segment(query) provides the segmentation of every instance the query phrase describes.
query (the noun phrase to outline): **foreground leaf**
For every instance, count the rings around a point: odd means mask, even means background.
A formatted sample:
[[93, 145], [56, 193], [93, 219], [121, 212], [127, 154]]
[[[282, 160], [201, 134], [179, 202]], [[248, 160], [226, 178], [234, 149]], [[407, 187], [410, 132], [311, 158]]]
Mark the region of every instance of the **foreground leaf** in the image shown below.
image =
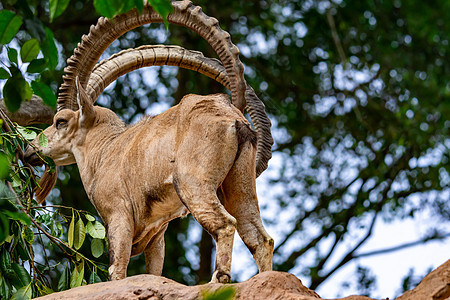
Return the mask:
[[103, 243], [101, 239], [94, 238], [91, 243], [91, 249], [92, 255], [96, 258], [100, 257], [103, 253], [104, 252], [104, 248]]
[[8, 10], [3, 10], [1, 11], [0, 12], [0, 44], [4, 45], [9, 43], [14, 37], [16, 35], [22, 24], [22, 20], [14, 13]]
[[154, 10], [162, 16], [162, 17], [167, 30], [168, 27], [167, 17], [173, 10], [173, 8], [170, 0], [149, 0], [150, 5], [154, 8]]
[[1, 68], [0, 69], [0, 79], [7, 79], [11, 76], [10, 75], [5, 69]]
[[48, 295], [54, 293], [54, 291], [50, 288], [44, 285], [44, 286], [41, 287], [43, 288], [39, 288], [39, 296], [43, 296]]
[[24, 226], [22, 231], [22, 235], [24, 239], [27, 243], [31, 245], [33, 242], [35, 237], [33, 232], [29, 226]]
[[65, 268], [58, 282], [58, 287], [57, 285], [58, 291], [60, 291], [67, 290], [69, 287], [69, 263], [67, 263]]
[[10, 172], [10, 166], [9, 161], [7, 157], [4, 153], [0, 152], [0, 179], [2, 180], [7, 178]]
[[12, 289], [10, 285], [7, 281], [7, 279], [3, 277], [1, 273], [0, 274], [0, 298], [5, 299], [9, 299]]
[[28, 285], [24, 286], [16, 291], [16, 293], [14, 293], [11, 299], [12, 300], [18, 300], [31, 299], [32, 295], [32, 292], [31, 281]]
[[96, 10], [99, 14], [108, 18], [112, 18], [115, 15], [116, 11], [109, 2], [110, 1], [104, 0], [94, 0], [94, 6]]
[[16, 67], [18, 64], [18, 53], [16, 49], [12, 48], [7, 48], [7, 51], [8, 59], [12, 62], [16, 64]]
[[88, 221], [87, 226], [86, 228], [88, 233], [94, 238], [100, 239], [104, 239], [106, 234], [106, 230], [104, 226], [101, 223], [97, 221], [93, 222], [95, 223], [89, 222]]
[[20, 55], [23, 63], [24, 62], [30, 62], [35, 59], [38, 55], [40, 51], [39, 43], [37, 39], [31, 39], [26, 42], [25, 42], [20, 50]]
[[43, 58], [39, 58], [41, 59], [35, 59], [31, 61], [27, 68], [27, 72], [30, 73], [40, 73], [45, 70], [47, 64], [45, 59]]
[[43, 102], [47, 105], [53, 108], [56, 108], [56, 105], [57, 99], [55, 95], [49, 86], [41, 82], [37, 81], [32, 81], [31, 86], [35, 94], [42, 98]]
[[30, 275], [26, 269], [22, 266], [16, 263], [12, 263], [12, 269], [14, 270], [15, 274], [14, 278], [12, 281], [13, 285], [17, 288], [15, 289], [19, 289], [22, 287], [26, 286], [31, 282], [31, 278]]
[[31, 99], [32, 95], [32, 91], [30, 86], [25, 80], [20, 73], [8, 79], [3, 89], [3, 95], [6, 106], [10, 112], [15, 112], [20, 109], [21, 102]]
[[[44, 133], [42, 131], [39, 136], [38, 142], [41, 147], [44, 148], [48, 146], [48, 139]], [[59, 224], [58, 222], [57, 224]]]
[[71, 275], [70, 284], [70, 288], [78, 287], [81, 286], [84, 276], [84, 261], [83, 261], [78, 265], [76, 266]]
[[74, 239], [73, 244], [76, 250], [77, 249], [78, 250], [82, 246], [85, 239], [86, 230], [83, 222], [80, 217], [75, 225], [74, 232]]
[[66, 9], [69, 3], [69, 0], [50, 0], [49, 3], [50, 18], [50, 22], [53, 22], [53, 19], [56, 18], [62, 14]]
[[0, 267], [1, 275], [2, 273], [5, 277], [12, 278], [14, 275], [14, 271], [12, 268], [11, 257], [9, 253], [6, 249], [3, 249], [3, 250], [0, 257]]
[[72, 247], [74, 239], [74, 235], [75, 219], [74, 214], [72, 214], [72, 219], [69, 226], [68, 233], [68, 241], [69, 247]]
[[48, 63], [48, 66], [50, 70], [54, 70], [56, 67], [58, 63], [58, 53], [54, 38], [53, 32], [49, 29], [45, 27], [45, 35], [46, 33], [45, 39], [41, 46], [43, 54]]
[[92, 272], [89, 278], [88, 283], [89, 284], [97, 283], [102, 282], [101, 278], [99, 277], [97, 273], [93, 272]]
[[24, 138], [28, 140], [34, 140], [36, 137], [37, 136], [36, 132], [33, 131], [25, 127], [19, 126], [17, 126], [17, 130], [23, 137]]
[[85, 214], [86, 219], [89, 221], [95, 222], [94, 221], [96, 220], [95, 217], [94, 217], [89, 214]]

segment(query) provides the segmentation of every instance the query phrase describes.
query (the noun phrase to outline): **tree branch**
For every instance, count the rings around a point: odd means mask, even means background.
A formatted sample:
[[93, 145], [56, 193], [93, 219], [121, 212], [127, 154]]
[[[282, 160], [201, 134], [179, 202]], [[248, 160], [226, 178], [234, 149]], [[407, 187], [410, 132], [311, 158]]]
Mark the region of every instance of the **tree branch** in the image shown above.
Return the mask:
[[33, 94], [31, 100], [22, 102], [20, 108], [17, 112], [13, 113], [9, 112], [4, 102], [3, 98], [0, 99], [0, 107], [11, 120], [22, 126], [25, 126], [33, 124], [52, 124], [53, 122], [54, 111], [48, 106], [44, 104], [41, 98]]
[[369, 229], [366, 234], [352, 250], [348, 252], [342, 260], [331, 270], [325, 275], [320, 277], [315, 280], [312, 281], [310, 288], [314, 290], [327, 278], [348, 262], [356, 257], [354, 257], [354, 252], [361, 247], [371, 235], [377, 218], [378, 214], [379, 211], [376, 211], [371, 222]]
[[412, 242], [408, 242], [397, 246], [385, 248], [386, 249], [381, 249], [368, 252], [355, 255], [354, 254], [354, 258], [358, 258], [371, 256], [375, 255], [384, 254], [401, 250], [419, 245], [429, 242], [438, 240], [442, 240], [447, 238], [450, 237], [450, 232], [440, 235], [438, 235], [428, 236]]
[[330, 9], [327, 12], [327, 20], [331, 30], [333, 40], [337, 49], [341, 62], [342, 63], [344, 63], [346, 61], [346, 57], [337, 31], [333, 16]]

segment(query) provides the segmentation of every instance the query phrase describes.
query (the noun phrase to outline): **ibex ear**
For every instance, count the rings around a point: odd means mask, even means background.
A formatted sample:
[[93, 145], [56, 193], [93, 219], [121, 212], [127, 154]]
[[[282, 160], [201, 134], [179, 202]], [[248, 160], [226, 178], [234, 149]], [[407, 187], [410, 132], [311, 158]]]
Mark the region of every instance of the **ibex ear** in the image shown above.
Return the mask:
[[93, 103], [82, 86], [79, 80], [78, 76], [76, 77], [77, 97], [77, 101], [79, 108], [80, 115], [79, 118], [80, 126], [87, 127], [91, 126], [94, 122], [96, 117], [96, 114]]

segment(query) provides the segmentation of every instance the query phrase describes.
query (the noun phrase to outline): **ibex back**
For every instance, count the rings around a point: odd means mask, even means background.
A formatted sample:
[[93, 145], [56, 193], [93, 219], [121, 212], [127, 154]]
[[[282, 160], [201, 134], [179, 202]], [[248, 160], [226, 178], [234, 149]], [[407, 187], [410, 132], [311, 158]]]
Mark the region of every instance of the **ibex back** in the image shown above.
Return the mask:
[[[229, 103], [228, 96], [221, 94], [204, 96], [192, 95], [185, 96], [181, 103], [155, 117], [145, 119], [135, 125], [127, 127], [111, 110], [95, 106], [78, 83], [78, 97], [80, 110], [76, 111], [65, 109], [55, 115], [53, 125], [43, 132], [49, 139], [48, 147], [42, 148], [36, 140], [33, 144], [42, 154], [53, 159], [58, 166], [77, 162], [86, 192], [107, 227], [110, 249], [110, 279], [120, 279], [125, 277], [129, 258], [144, 251], [146, 259], [146, 269], [148, 273], [160, 275], [162, 271], [164, 252], [164, 233], [170, 220], [190, 213], [213, 237], [217, 243], [216, 268], [212, 278], [212, 282], [228, 282], [230, 278], [231, 257], [234, 233], [236, 229], [255, 259], [260, 271], [272, 270], [273, 241], [266, 232], [261, 222], [255, 187], [255, 173], [256, 135], [240, 111]], [[30, 147], [25, 155], [31, 163], [37, 159], [36, 151]]]

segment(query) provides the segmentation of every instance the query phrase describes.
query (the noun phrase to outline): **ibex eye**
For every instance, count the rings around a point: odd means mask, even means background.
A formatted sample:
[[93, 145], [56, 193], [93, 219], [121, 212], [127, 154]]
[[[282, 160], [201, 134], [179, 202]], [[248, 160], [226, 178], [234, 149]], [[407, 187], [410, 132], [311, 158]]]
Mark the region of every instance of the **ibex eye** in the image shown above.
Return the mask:
[[59, 129], [66, 126], [67, 125], [67, 121], [63, 119], [58, 119], [56, 122], [56, 129]]

